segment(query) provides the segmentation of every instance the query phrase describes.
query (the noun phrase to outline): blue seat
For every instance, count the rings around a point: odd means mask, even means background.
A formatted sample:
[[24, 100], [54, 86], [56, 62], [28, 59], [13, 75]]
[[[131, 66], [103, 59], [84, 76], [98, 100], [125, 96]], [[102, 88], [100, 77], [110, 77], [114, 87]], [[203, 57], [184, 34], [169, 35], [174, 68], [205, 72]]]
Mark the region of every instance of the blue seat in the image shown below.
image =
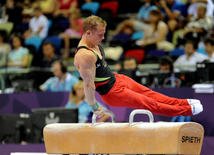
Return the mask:
[[53, 21], [49, 19], [48, 22], [48, 34], [49, 36], [49, 31], [51, 27], [53, 22], [51, 22]]
[[84, 3], [81, 7], [81, 10], [90, 10], [94, 16], [95, 15], [96, 15], [98, 10], [100, 7], [100, 6], [99, 2], [92, 2], [88, 3]]
[[69, 20], [67, 19], [61, 19], [56, 21], [55, 21], [53, 25], [56, 26], [61, 26], [65, 28], [65, 29], [69, 28], [70, 24]]
[[159, 50], [156, 49], [148, 51], [147, 56], [155, 56], [159, 58], [165, 55], [165, 51], [163, 50]]
[[113, 40], [120, 40], [124, 43], [128, 42], [131, 36], [129, 34], [122, 33], [115, 35], [113, 38]]
[[16, 26], [16, 30], [17, 29], [19, 28], [24, 30], [25, 31], [29, 29], [29, 23], [28, 22], [24, 22], [22, 23], [21, 23]]
[[144, 32], [142, 31], [138, 32], [134, 32], [131, 37], [132, 40], [135, 40], [142, 39], [144, 35]]
[[169, 55], [172, 56], [179, 56], [184, 54], [184, 48], [177, 48], [169, 52]]
[[33, 37], [25, 39], [25, 44], [28, 45], [33, 45], [35, 47], [37, 54], [39, 50], [43, 40], [42, 38], [36, 36], [34, 37]]
[[174, 116], [171, 120], [171, 122], [191, 122], [191, 116], [183, 117], [185, 116]]
[[46, 41], [53, 43], [55, 46], [55, 50], [58, 55], [59, 53], [62, 41], [62, 38], [61, 38], [57, 36], [50, 36], [46, 38], [45, 38], [44, 42], [48, 42]]
[[202, 53], [203, 54], [208, 55], [205, 50], [205, 48], [198, 48], [197, 51], [198, 53]]

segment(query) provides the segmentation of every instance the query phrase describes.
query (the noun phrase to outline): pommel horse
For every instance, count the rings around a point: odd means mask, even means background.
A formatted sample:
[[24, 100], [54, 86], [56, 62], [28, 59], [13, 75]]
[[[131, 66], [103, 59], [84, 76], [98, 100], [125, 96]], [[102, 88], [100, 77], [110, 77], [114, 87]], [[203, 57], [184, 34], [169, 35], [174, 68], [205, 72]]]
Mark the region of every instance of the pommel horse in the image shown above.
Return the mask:
[[[150, 111], [144, 110], [133, 110], [130, 115], [129, 119], [129, 123], [115, 123], [115, 117], [113, 113], [109, 111], [105, 113], [110, 115], [112, 119], [112, 123], [110, 122], [100, 123], [96, 123], [96, 115], [94, 114], [92, 118], [92, 123], [62, 123], [50, 124], [46, 126], [43, 131], [46, 150], [47, 154], [166, 154], [199, 155], [201, 151], [203, 140], [204, 134], [204, 130], [201, 124], [190, 122], [160, 122], [154, 123], [153, 115]], [[134, 114], [146, 114], [149, 116], [150, 122], [133, 122]]]

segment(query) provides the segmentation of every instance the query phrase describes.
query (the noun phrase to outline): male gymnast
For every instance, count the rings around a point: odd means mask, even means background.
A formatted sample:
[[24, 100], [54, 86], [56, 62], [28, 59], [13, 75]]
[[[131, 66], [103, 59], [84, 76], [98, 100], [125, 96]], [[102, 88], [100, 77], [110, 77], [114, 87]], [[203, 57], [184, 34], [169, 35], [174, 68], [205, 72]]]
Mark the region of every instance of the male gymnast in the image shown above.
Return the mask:
[[200, 101], [195, 99], [180, 99], [169, 97], [154, 91], [136, 82], [132, 79], [126, 76], [118, 74], [113, 73], [110, 69], [105, 60], [105, 55], [103, 49], [100, 44], [104, 37], [105, 31], [107, 26], [106, 22], [99, 17], [92, 15], [87, 18], [84, 22], [83, 27], [83, 35], [80, 41], [75, 53], [74, 64], [79, 72], [81, 76], [84, 81], [84, 87], [86, 98], [93, 111], [98, 117], [102, 117], [104, 114], [104, 109], [96, 104], [95, 94], [95, 90], [98, 92], [105, 103], [111, 106], [120, 107], [129, 107], [137, 109], [143, 109], [148, 110], [155, 114], [169, 116], [175, 116], [179, 115], [186, 116], [195, 115], [203, 111], [203, 107]]

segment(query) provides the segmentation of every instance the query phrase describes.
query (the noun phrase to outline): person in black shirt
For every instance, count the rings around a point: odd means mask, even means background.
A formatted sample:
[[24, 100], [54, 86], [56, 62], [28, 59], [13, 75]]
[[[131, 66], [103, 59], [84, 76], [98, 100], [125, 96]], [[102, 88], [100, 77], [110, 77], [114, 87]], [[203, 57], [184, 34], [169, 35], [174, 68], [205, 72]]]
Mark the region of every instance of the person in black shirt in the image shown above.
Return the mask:
[[51, 67], [54, 62], [58, 60], [62, 60], [61, 59], [56, 53], [55, 55], [55, 45], [53, 43], [49, 42], [45, 42], [42, 46], [42, 49], [44, 57], [43, 58], [40, 64], [40, 67], [44, 68], [49, 67], [47, 68]]

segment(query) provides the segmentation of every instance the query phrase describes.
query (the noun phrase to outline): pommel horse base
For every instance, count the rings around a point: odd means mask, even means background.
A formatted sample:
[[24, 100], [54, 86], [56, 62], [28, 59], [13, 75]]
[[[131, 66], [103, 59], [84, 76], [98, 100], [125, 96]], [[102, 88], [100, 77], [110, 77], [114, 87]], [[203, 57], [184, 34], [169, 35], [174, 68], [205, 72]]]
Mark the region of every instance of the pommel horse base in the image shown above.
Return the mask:
[[[44, 136], [46, 151], [49, 154], [166, 154], [199, 155], [201, 151], [203, 140], [204, 134], [204, 130], [201, 124], [190, 122], [178, 122], [174, 123], [170, 122], [163, 122], [153, 123], [153, 116], [150, 111], [142, 110], [135, 110], [130, 114], [129, 123], [115, 123], [115, 117], [113, 113], [108, 111], [106, 113], [110, 114], [112, 118], [112, 123], [96, 123], [96, 115], [93, 115], [92, 124], [88, 123], [87, 124], [75, 123], [61, 123], [51, 124], [47, 125], [44, 129]], [[144, 122], [133, 123], [133, 118], [136, 113], [141, 113], [148, 114], [150, 119], [150, 123]]]

